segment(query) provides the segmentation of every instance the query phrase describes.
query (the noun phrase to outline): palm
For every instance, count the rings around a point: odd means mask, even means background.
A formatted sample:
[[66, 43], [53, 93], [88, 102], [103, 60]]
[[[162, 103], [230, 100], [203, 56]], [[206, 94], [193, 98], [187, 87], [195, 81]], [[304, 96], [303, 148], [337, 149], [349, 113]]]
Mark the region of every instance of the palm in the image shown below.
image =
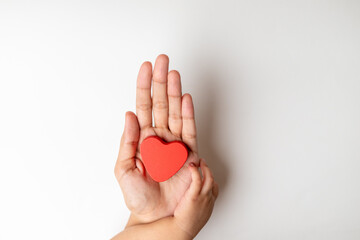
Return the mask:
[[[118, 159], [115, 170], [116, 175], [123, 192], [126, 203], [129, 209], [135, 214], [147, 221], [152, 221], [167, 216], [172, 215], [178, 203], [191, 183], [191, 174], [186, 166], [191, 162], [199, 163], [197, 151], [196, 132], [194, 117], [194, 112], [192, 100], [189, 94], [182, 96], [180, 78], [179, 74], [175, 71], [168, 72], [168, 58], [164, 55], [160, 55], [156, 61], [153, 74], [151, 64], [147, 62], [142, 65], [139, 72], [137, 84], [137, 117], [132, 113], [127, 114], [125, 130], [123, 136]], [[184, 167], [179, 170], [173, 177], [166, 181], [160, 183], [153, 181], [144, 168], [139, 150], [140, 143], [147, 137], [156, 135], [167, 141], [181, 140], [187, 144], [190, 149], [189, 155]], [[151, 81], [153, 84], [153, 95], [151, 98]], [[152, 123], [152, 112], [154, 116], [155, 127]]]

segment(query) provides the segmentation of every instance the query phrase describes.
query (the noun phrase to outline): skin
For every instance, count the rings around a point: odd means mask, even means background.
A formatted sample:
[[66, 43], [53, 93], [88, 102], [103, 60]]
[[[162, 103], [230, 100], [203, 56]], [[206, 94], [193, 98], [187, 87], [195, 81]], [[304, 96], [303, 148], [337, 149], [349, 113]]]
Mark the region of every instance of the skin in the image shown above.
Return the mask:
[[[168, 71], [169, 59], [166, 55], [162, 54], [157, 57], [153, 72], [151, 62], [144, 62], [140, 68], [137, 80], [136, 103], [136, 115], [132, 112], [127, 112], [125, 118], [125, 128], [121, 140], [119, 153], [115, 169], [115, 174], [123, 193], [125, 200], [127, 206], [131, 212], [131, 216], [128, 223], [128, 227], [136, 224], [152, 222], [165, 217], [173, 216], [176, 208], [178, 206], [191, 183], [191, 172], [188, 167], [190, 163], [199, 164], [198, 150], [195, 123], [193, 102], [190, 94], [182, 94], [180, 75], [176, 70]], [[189, 154], [186, 162], [182, 168], [172, 177], [167, 181], [158, 183], [151, 179], [144, 167], [139, 150], [141, 142], [147, 137], [156, 135], [168, 142], [177, 140], [182, 141], [189, 147]], [[154, 116], [154, 122], [151, 120]]]
[[201, 177], [197, 167], [191, 163], [188, 168], [190, 170], [192, 179], [190, 187], [188, 188], [176, 209], [173, 217], [166, 217], [154, 222], [134, 225], [130, 226], [113, 238], [113, 240], [120, 240], [124, 239], [131, 240], [139, 239], [156, 240], [166, 240], [170, 239], [175, 240], [191, 240], [196, 236], [207, 222], [210, 217], [219, 191], [218, 186], [215, 182], [211, 171], [202, 158], [200, 161], [200, 166], [203, 178]]
[[190, 168], [192, 179], [191, 185], [184, 195], [181, 201], [175, 210], [174, 215], [174, 220], [177, 226], [185, 232], [192, 238], [196, 236], [207, 222], [211, 216], [215, 201], [218, 195], [219, 191], [218, 184], [214, 180], [213, 174], [208, 166], [203, 159], [200, 159], [200, 167], [203, 178], [201, 177], [199, 172], [197, 168], [194, 164], [190, 164]]

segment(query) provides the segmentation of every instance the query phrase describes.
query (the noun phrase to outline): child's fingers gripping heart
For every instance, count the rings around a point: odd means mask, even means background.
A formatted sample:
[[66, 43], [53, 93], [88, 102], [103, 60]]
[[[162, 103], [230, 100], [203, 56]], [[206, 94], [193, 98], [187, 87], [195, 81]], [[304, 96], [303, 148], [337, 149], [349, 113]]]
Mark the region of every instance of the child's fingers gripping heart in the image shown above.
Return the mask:
[[194, 163], [191, 163], [190, 165], [190, 169], [191, 173], [192, 181], [188, 191], [189, 191], [189, 195], [193, 198], [198, 198], [196, 197], [200, 194], [202, 186], [202, 182], [200, 174], [197, 167], [196, 167]]
[[174, 214], [175, 223], [184, 231], [194, 238], [197, 234], [206, 223], [211, 215], [218, 192], [218, 187], [214, 180], [211, 172], [209, 168], [205, 163], [204, 160], [200, 159], [200, 167], [203, 176], [202, 177], [198, 168], [194, 163], [190, 163], [189, 168], [191, 175], [192, 180], [190, 185], [182, 202], [179, 204], [177, 209]]
[[191, 165], [190, 163], [190, 169], [192, 177], [192, 182], [190, 186], [189, 191], [190, 196], [194, 197], [195, 198], [200, 194], [204, 196], [208, 195], [209, 196], [213, 196], [215, 201], [216, 197], [217, 198], [219, 190], [218, 185], [214, 180], [213, 174], [212, 173], [210, 169], [205, 162], [204, 159], [200, 159], [200, 168], [202, 173], [203, 179], [202, 179], [197, 167], [192, 163]]
[[201, 194], [206, 195], [211, 195], [215, 198], [217, 197], [218, 193], [218, 185], [215, 183], [213, 175], [210, 169], [204, 160], [205, 159], [200, 159], [200, 166], [203, 176], [203, 186], [201, 192]]

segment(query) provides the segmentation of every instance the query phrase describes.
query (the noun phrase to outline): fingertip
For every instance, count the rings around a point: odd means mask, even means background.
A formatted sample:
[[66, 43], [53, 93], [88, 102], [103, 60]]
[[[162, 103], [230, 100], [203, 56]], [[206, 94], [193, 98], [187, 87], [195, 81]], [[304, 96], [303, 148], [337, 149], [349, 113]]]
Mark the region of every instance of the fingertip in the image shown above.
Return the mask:
[[191, 95], [187, 93], [185, 93], [182, 97], [182, 114], [183, 118], [188, 119], [194, 119], [194, 107]]
[[180, 73], [176, 70], [171, 70], [171, 72], [170, 70], [168, 74], [170, 77], [174, 77], [175, 80], [180, 78]]
[[[171, 70], [168, 74], [168, 95], [176, 97], [181, 98], [181, 78], [179, 72], [176, 70]], [[181, 106], [179, 104], [179, 111], [181, 110]]]
[[152, 63], [148, 61], [145, 61], [140, 67], [140, 68], [137, 79], [137, 88], [144, 89], [149, 89], [151, 86], [152, 67]]
[[124, 131], [126, 135], [131, 134], [129, 135], [134, 135], [135, 133], [136, 137], [139, 133], [139, 124], [137, 118], [137, 117], [133, 112], [129, 111], [128, 110], [125, 114], [125, 124]]
[[132, 115], [136, 115], [131, 111], [127, 111], [125, 114], [125, 118], [128, 118], [132, 116]]
[[183, 103], [186, 104], [192, 104], [192, 98], [191, 94], [187, 93], [185, 93], [184, 95], [183, 93], [182, 100], [183, 98]]
[[148, 69], [148, 68], [152, 69], [152, 63], [150, 61], [146, 61], [142, 63], [141, 68], [145, 68]]
[[141, 64], [138, 74], [137, 86], [143, 88], [144, 88], [148, 86], [148, 82], [149, 78], [151, 81], [152, 69], [152, 63], [148, 61], [146, 61]]
[[159, 54], [156, 59], [156, 61], [160, 60], [161, 61], [169, 61], [169, 57], [165, 54]]
[[129, 123], [129, 118], [131, 118], [131, 114], [132, 112], [131, 111], [127, 111], [125, 114], [125, 122], [124, 126], [125, 124], [124, 128], [124, 132], [126, 130]]
[[125, 124], [129, 124], [135, 121], [137, 121], [137, 116], [131, 111], [127, 111], [125, 114]]
[[168, 56], [164, 54], [159, 54], [155, 61], [155, 63], [153, 77], [158, 80], [161, 81], [165, 80], [166, 76], [169, 75], [168, 74], [169, 57]]

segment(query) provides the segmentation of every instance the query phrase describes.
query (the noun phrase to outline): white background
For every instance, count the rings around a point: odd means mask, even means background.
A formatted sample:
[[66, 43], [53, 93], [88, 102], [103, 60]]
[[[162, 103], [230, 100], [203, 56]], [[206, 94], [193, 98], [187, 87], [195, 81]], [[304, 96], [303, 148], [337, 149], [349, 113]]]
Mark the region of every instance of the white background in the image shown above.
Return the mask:
[[200, 154], [205, 157], [214, 171], [221, 190], [212, 218], [196, 238], [205, 240], [232, 239], [262, 240], [315, 239], [360, 239], [360, 2], [347, 0], [327, 1], [264, 1], [105, 1], [0, 1], [0, 239], [109, 239], [123, 229], [129, 214], [113, 173], [126, 110], [135, 110], [135, 88], [137, 72], [141, 63], [147, 60], [154, 61], [158, 54], [165, 53], [170, 57], [170, 68], [180, 70], [184, 91], [193, 94], [199, 134]]

